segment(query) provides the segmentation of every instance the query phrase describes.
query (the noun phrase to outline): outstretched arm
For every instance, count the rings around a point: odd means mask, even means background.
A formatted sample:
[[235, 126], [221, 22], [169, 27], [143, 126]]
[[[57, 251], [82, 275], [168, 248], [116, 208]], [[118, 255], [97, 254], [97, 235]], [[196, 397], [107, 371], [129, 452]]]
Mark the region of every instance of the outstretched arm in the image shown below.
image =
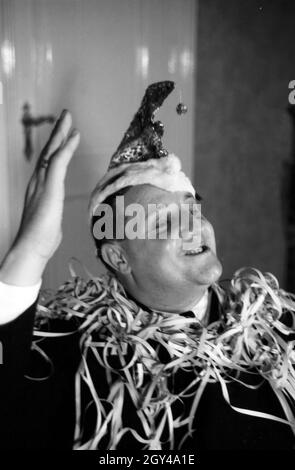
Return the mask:
[[[64, 110], [55, 126], [47, 143], [41, 153], [27, 189], [21, 223], [17, 234], [12, 246], [2, 262], [0, 269], [0, 283], [10, 287], [19, 287], [19, 296], [23, 292], [25, 298], [25, 287], [34, 286], [37, 292], [44, 269], [58, 247], [62, 238], [62, 221], [64, 201], [64, 182], [69, 163], [79, 143], [80, 137], [79, 133], [76, 129], [72, 129], [72, 119], [70, 113]], [[5, 309], [5, 299], [0, 299], [0, 325], [13, 319], [29, 306], [24, 304], [24, 309], [7, 316]]]

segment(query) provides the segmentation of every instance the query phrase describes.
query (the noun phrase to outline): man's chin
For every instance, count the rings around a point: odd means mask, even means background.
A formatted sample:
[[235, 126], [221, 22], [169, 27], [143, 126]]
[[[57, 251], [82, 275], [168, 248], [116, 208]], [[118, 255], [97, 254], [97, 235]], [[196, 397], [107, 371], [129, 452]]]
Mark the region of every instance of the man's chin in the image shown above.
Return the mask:
[[221, 263], [215, 254], [212, 253], [209, 259], [202, 266], [198, 266], [196, 262], [196, 264], [193, 275], [196, 282], [197, 283], [208, 287], [218, 281], [221, 276], [222, 272], [222, 267]]
[[215, 267], [211, 268], [210, 273], [211, 280], [210, 281], [210, 285], [216, 282], [220, 279], [223, 270], [222, 265], [218, 258], [216, 256], [216, 263]]

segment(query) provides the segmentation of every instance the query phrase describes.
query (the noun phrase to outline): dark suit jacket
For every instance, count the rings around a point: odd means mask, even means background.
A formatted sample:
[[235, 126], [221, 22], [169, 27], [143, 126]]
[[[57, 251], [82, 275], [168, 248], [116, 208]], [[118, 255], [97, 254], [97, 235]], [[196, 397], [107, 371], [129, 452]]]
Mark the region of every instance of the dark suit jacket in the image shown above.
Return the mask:
[[[0, 327], [0, 338], [3, 348], [3, 363], [0, 367], [0, 449], [50, 449], [71, 450], [73, 443], [75, 414], [74, 391], [74, 380], [79, 361], [78, 335], [59, 338], [42, 340], [41, 346], [48, 354], [54, 365], [54, 373], [46, 380], [32, 380], [25, 377], [42, 378], [50, 373], [50, 366], [35, 353], [30, 351], [35, 310], [34, 305], [13, 322]], [[198, 450], [211, 450], [224, 449], [239, 450], [258, 449], [267, 450], [292, 449], [294, 445], [294, 435], [287, 425], [259, 418], [247, 416], [233, 411], [223, 398], [219, 384], [208, 384], [202, 397], [195, 418], [195, 433], [186, 443], [183, 449]], [[267, 383], [255, 390], [251, 390], [233, 382], [228, 386], [232, 403], [239, 407], [262, 411], [284, 417], [277, 399]], [[102, 394], [107, 394], [107, 386], [104, 377], [104, 371], [95, 364], [92, 370]], [[142, 447], [128, 434], [119, 446], [121, 450], [138, 450]], [[85, 436], [90, 435], [95, 416], [90, 406], [85, 417]], [[140, 424], [128, 403], [125, 409], [125, 419], [139, 430]], [[218, 300], [213, 296], [211, 307], [210, 320], [214, 321], [218, 315]], [[184, 373], [173, 382], [183, 385], [190, 377]], [[252, 375], [245, 375], [241, 378], [252, 384], [259, 379]], [[182, 436], [181, 432], [176, 435], [175, 451]], [[106, 445], [104, 440], [101, 448]]]

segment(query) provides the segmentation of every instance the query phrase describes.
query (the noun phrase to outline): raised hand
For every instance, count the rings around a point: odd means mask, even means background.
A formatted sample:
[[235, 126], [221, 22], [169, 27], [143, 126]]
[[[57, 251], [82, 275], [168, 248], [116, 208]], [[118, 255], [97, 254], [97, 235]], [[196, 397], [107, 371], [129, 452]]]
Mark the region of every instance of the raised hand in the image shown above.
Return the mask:
[[16, 285], [31, 285], [39, 281], [48, 262], [60, 244], [62, 236], [62, 220], [64, 203], [65, 187], [64, 183], [69, 163], [79, 143], [80, 135], [76, 129], [71, 130], [72, 120], [70, 113], [64, 109], [56, 124], [47, 143], [41, 153], [27, 189], [21, 224], [14, 242], [3, 262], [0, 269], [0, 281]]

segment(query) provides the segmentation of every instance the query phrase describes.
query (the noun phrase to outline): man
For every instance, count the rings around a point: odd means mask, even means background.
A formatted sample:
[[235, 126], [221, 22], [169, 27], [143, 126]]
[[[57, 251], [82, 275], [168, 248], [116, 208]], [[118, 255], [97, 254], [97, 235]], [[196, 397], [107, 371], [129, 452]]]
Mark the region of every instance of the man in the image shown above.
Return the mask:
[[[253, 288], [235, 289], [240, 295], [228, 297], [231, 309], [227, 310], [216, 282], [221, 274], [221, 264], [217, 257], [213, 227], [195, 208], [197, 195], [182, 171], [179, 159], [165, 150], [162, 145], [163, 124], [154, 121], [154, 114], [174, 87], [170, 81], [149, 86], [141, 106], [112, 159], [107, 174], [98, 184], [91, 197], [90, 217], [98, 255], [113, 275], [87, 282], [75, 278], [62, 287], [54, 300], [43, 304], [37, 316], [37, 335], [56, 337], [34, 342], [32, 347], [42, 355], [30, 357], [31, 337], [38, 293], [44, 268], [60, 243], [65, 177], [68, 164], [79, 142], [79, 133], [71, 129], [71, 115], [63, 111], [40, 158], [28, 188], [21, 225], [14, 243], [0, 267], [1, 323], [0, 338], [3, 344], [4, 360], [0, 370], [1, 384], [2, 446], [32, 448], [131, 449], [290, 449], [295, 444], [291, 428], [293, 399], [290, 403], [283, 397], [292, 395], [287, 386], [292, 380], [292, 360], [281, 392], [276, 394], [273, 377], [282, 361], [273, 362], [273, 356], [288, 359], [284, 336], [291, 332], [275, 319], [279, 335], [261, 316], [247, 318], [243, 294], [252, 291], [252, 312], [258, 301], [261, 313], [270, 315], [271, 309], [262, 310], [261, 296], [255, 297]], [[138, 238], [131, 237], [132, 213], [125, 210], [135, 203], [151, 221]], [[123, 216], [124, 236], [102, 235], [102, 205], [106, 204], [116, 211], [109, 216], [116, 230]], [[150, 208], [156, 204], [173, 209], [166, 221], [167, 237], [157, 237], [162, 229]], [[265, 284], [264, 306], [274, 298], [292, 309], [283, 295]], [[185, 224], [172, 224], [173, 214], [178, 216], [183, 206], [194, 208]], [[198, 220], [196, 232], [189, 229], [191, 218]], [[124, 196], [124, 211], [117, 197]], [[137, 219], [141, 229], [145, 219]], [[238, 312], [243, 316], [242, 330]], [[256, 290], [260, 280], [255, 276]], [[243, 339], [244, 330], [250, 338]]]

